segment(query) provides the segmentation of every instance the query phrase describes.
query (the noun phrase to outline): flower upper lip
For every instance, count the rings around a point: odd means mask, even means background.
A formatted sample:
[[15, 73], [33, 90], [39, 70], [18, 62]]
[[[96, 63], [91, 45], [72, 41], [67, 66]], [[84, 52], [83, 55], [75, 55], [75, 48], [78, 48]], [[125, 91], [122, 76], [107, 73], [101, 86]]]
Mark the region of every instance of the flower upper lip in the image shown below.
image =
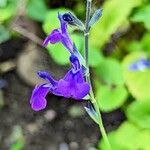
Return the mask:
[[61, 42], [67, 50], [69, 50], [70, 53], [73, 53], [73, 43], [69, 36], [67, 29], [67, 22], [63, 20], [63, 19], [62, 15], [58, 13], [58, 18], [60, 22], [60, 25], [61, 27], [57, 29], [54, 29], [46, 38], [43, 43], [43, 46], [47, 46], [49, 42], [52, 44], [54, 44], [58, 42]]

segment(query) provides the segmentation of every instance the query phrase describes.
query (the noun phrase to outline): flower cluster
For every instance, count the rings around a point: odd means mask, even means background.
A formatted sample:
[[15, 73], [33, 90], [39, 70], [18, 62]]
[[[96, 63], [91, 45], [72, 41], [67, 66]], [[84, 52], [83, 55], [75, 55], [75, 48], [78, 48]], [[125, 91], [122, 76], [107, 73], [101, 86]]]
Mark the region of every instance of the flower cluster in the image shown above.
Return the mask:
[[48, 44], [49, 43], [54, 44], [58, 42], [61, 42], [64, 46], [70, 53], [70, 59], [69, 59], [71, 66], [71, 68], [62, 79], [58, 80], [59, 81], [54, 80], [50, 74], [44, 71], [40, 71], [37, 73], [39, 77], [45, 80], [46, 81], [45, 83], [41, 85], [37, 85], [33, 91], [32, 94], [30, 101], [31, 106], [33, 110], [37, 111], [41, 110], [45, 108], [47, 103], [46, 98], [46, 96], [49, 92], [53, 94], [58, 96], [62, 96], [66, 98], [72, 98], [76, 100], [81, 100], [89, 93], [90, 89], [90, 85], [85, 81], [84, 76], [84, 69], [83, 65], [81, 61], [81, 56], [74, 44], [70, 38], [67, 30], [67, 26], [68, 22], [67, 21], [66, 14], [62, 15], [58, 13], [58, 18], [60, 22], [60, 28], [58, 29], [54, 29], [48, 37], [44, 40], [43, 45], [43, 46], [47, 46]]

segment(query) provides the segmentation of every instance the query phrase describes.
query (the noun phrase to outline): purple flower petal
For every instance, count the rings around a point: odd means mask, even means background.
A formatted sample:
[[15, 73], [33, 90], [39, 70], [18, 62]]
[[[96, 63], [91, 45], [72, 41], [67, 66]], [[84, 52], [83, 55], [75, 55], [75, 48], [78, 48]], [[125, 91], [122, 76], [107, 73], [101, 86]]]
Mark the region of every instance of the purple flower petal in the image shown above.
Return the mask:
[[50, 86], [56, 86], [58, 83], [58, 81], [54, 80], [50, 74], [48, 72], [44, 71], [38, 71], [37, 73], [39, 77], [47, 81], [52, 85]]
[[77, 57], [77, 55], [76, 57], [73, 53], [70, 57], [70, 61], [72, 65], [73, 71], [76, 72], [81, 68], [81, 66], [79, 60]]
[[70, 52], [72, 53], [73, 51], [73, 43], [70, 38], [67, 32], [66, 34], [62, 34], [61, 38], [61, 42], [69, 51]]
[[51, 34], [47, 36], [43, 43], [43, 46], [47, 46], [49, 42], [52, 44], [54, 44], [61, 41], [61, 34], [60, 29], [54, 29], [51, 33]]
[[37, 111], [41, 110], [45, 108], [47, 102], [45, 98], [49, 91], [55, 95], [59, 96], [63, 96], [67, 98], [73, 98], [77, 100], [81, 100], [83, 98], [88, 94], [90, 90], [90, 86], [84, 79], [84, 75], [82, 71], [82, 68], [78, 59], [73, 53], [70, 58], [70, 61], [72, 65], [72, 67], [67, 73], [64, 78], [59, 80], [59, 81], [54, 80], [50, 74], [44, 71], [40, 71], [36, 74], [38, 74], [38, 76], [47, 81], [47, 83], [36, 87], [35, 88], [32, 93], [32, 98], [31, 96], [30, 103], [31, 105], [33, 110]]
[[59, 18], [61, 28], [62, 34], [66, 34], [67, 32], [67, 22], [63, 19], [63, 15], [62, 15], [58, 13], [58, 20]]
[[46, 99], [45, 98], [49, 91], [50, 91], [50, 87], [47, 87], [46, 84], [41, 85], [36, 87], [35, 88], [32, 93], [32, 95], [30, 101], [31, 106], [34, 111], [38, 111], [44, 109], [46, 107], [47, 103]]
[[60, 23], [60, 27], [61, 25], [60, 29], [54, 29], [51, 33], [51, 34], [47, 36], [43, 43], [43, 46], [47, 46], [49, 42], [52, 44], [54, 44], [58, 42], [61, 42], [69, 51], [71, 54], [73, 51], [73, 43], [70, 38], [67, 30], [67, 22], [63, 20], [63, 19], [62, 15], [58, 14], [58, 16]]
[[45, 85], [45, 87], [49, 87], [50, 88], [50, 92], [54, 94], [54, 95], [61, 96], [63, 95], [58, 91], [57, 87], [58, 85], [58, 81], [54, 80], [51, 75], [47, 72], [43, 71], [39, 71], [37, 72], [38, 76], [47, 81], [49, 82]]
[[63, 80], [62, 78], [58, 83], [58, 89], [62, 94], [64, 97], [77, 99], [81, 99], [86, 96], [89, 92], [90, 91], [90, 87], [88, 83], [85, 82], [83, 77], [82, 74], [81, 70], [79, 71], [75, 74], [74, 74], [71, 69], [66, 75]]

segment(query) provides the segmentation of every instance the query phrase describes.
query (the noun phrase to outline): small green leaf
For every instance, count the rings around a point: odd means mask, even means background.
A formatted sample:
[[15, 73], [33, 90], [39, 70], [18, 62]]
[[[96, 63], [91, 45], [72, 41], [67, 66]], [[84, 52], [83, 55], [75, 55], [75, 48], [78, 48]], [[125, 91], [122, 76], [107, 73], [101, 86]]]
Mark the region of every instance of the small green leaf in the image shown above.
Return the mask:
[[5, 7], [7, 4], [7, 0], [1, 0], [0, 3], [0, 7]]
[[107, 84], [112, 85], [123, 85], [124, 83], [123, 74], [122, 76], [122, 71], [120, 63], [116, 60], [115, 59], [105, 58], [95, 70], [95, 71], [97, 75], [101, 80]]
[[145, 5], [144, 7], [139, 9], [131, 18], [131, 21], [136, 22], [143, 22], [146, 28], [149, 29], [150, 29], [150, 18], [149, 20], [150, 16], [150, 5]]
[[10, 149], [11, 150], [23, 150], [23, 148], [25, 144], [25, 140], [23, 134], [23, 132], [21, 126], [16, 125], [13, 129], [13, 131], [11, 135], [10, 136], [10, 142], [12, 143]]
[[61, 65], [65, 65], [68, 64], [69, 60], [69, 52], [63, 47], [61, 43], [57, 43], [55, 44], [48, 44], [47, 48], [48, 52], [51, 56], [55, 62]]
[[89, 50], [89, 65], [92, 67], [98, 67], [103, 60], [104, 59], [101, 53], [101, 52], [96, 49], [91, 47]]
[[124, 122], [119, 128], [116, 133], [115, 139], [118, 145], [119, 143], [120, 147], [124, 148], [124, 150], [137, 150], [139, 149], [138, 145], [138, 141], [140, 141], [140, 138], [139, 140], [138, 136], [140, 132], [139, 128], [136, 127], [136, 126], [129, 122]]
[[[110, 143], [112, 150], [126, 150], [128, 149], [123, 149], [116, 141], [115, 139], [116, 133], [115, 131], [108, 134], [108, 139]], [[107, 146], [104, 140], [102, 139], [99, 143], [99, 150], [107, 150]]]
[[37, 0], [39, 1], [35, 0], [30, 0], [27, 6], [27, 15], [33, 19], [39, 21], [44, 21], [47, 13], [48, 12], [48, 8], [46, 7], [45, 0]]
[[129, 41], [131, 42], [125, 41], [125, 48], [126, 48], [128, 52], [143, 51], [147, 52], [150, 56], [150, 43], [149, 45], [150, 41], [150, 33], [149, 32], [145, 32], [145, 33], [139, 42], [139, 40]]
[[9, 33], [4, 26], [0, 25], [0, 43], [7, 41], [10, 37], [10, 34]]
[[150, 33], [148, 32], [146, 32], [143, 36], [141, 40], [141, 44], [143, 49], [143, 51], [148, 52], [149, 56], [150, 54]]
[[138, 41], [131, 41], [133, 42], [129, 42], [127, 46], [126, 44], [127, 48], [126, 46], [128, 52], [140, 51], [143, 50], [141, 43]]
[[6, 3], [8, 4], [4, 7], [0, 7], [0, 23], [1, 23], [7, 20], [13, 16], [16, 12], [16, 7], [17, 3], [16, 5], [16, 0], [10, 0]]
[[146, 53], [139, 52], [135, 52], [130, 54], [125, 57], [122, 63], [124, 79], [129, 91], [136, 99], [141, 100], [150, 100], [150, 69], [146, 69], [143, 71], [133, 71], [129, 70], [129, 66], [133, 63], [138, 60], [142, 57], [146, 57], [147, 56]]
[[117, 86], [113, 88], [109, 86], [104, 85], [100, 85], [97, 91], [96, 95], [96, 99], [98, 102], [100, 109], [101, 110], [104, 112], [109, 112], [114, 110], [118, 108], [126, 101], [128, 94], [128, 93], [125, 87], [123, 86]]
[[128, 119], [134, 123], [135, 123], [142, 128], [150, 129], [150, 100], [148, 101], [136, 101], [131, 104], [127, 109], [127, 112], [126, 112]]
[[24, 145], [24, 141], [20, 140], [16, 141], [11, 147], [10, 150], [23, 150]]
[[110, 1], [104, 1], [103, 10], [103, 14], [101, 20], [96, 24], [94, 28], [91, 29], [91, 34], [90, 39], [91, 45], [96, 47], [99, 48], [103, 46], [110, 38], [113, 33], [115, 33], [118, 28], [124, 25], [123, 23], [127, 20], [127, 18], [130, 14], [133, 8], [137, 6], [141, 3], [141, 0], [110, 0], [112, 1], [108, 0]]
[[[113, 150], [149, 150], [150, 144], [149, 140], [150, 138], [150, 130], [142, 130], [136, 126], [129, 122], [124, 122], [117, 130], [112, 132], [108, 134], [108, 138], [110, 142], [112, 149]], [[105, 150], [107, 149], [107, 145], [104, 142], [104, 140], [100, 140], [102, 141], [99, 143], [100, 150]]]

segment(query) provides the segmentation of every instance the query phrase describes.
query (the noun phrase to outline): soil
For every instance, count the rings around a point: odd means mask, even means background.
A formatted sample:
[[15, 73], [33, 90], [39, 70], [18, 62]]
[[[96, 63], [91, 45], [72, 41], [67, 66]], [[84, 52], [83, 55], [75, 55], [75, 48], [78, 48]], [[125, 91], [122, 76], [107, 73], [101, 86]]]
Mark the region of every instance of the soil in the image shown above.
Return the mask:
[[[24, 150], [87, 150], [89, 146], [96, 146], [101, 136], [98, 129], [97, 125], [92, 121], [86, 113], [82, 113], [81, 115], [74, 117], [70, 115], [68, 110], [73, 106], [77, 106], [82, 108], [86, 102], [76, 102], [73, 100], [67, 100], [61, 97], [57, 97], [52, 95], [47, 95], [48, 105], [45, 110], [38, 112], [34, 112], [29, 105], [29, 101], [33, 87], [33, 83], [31, 84], [19, 73], [17, 67], [16, 68], [1, 74], [1, 79], [7, 80], [8, 86], [2, 90], [4, 97], [4, 104], [0, 111], [0, 150], [8, 150], [11, 144], [10, 139], [10, 135], [12, 134], [14, 127], [19, 126], [21, 127], [23, 132], [23, 136], [25, 140], [25, 145]], [[1, 53], [0, 58], [1, 63], [6, 62], [10, 60], [15, 60], [16, 66], [19, 66], [18, 61], [18, 57], [21, 57], [23, 51], [25, 51], [24, 46], [29, 43], [25, 40], [20, 38], [11, 40], [1, 45], [0, 46]], [[108, 133], [109, 132], [115, 129], [125, 120], [125, 116], [121, 110], [117, 110], [111, 113], [107, 113], [102, 114], [105, 127]], [[66, 71], [66, 67], [63, 68], [54, 63], [49, 57], [46, 51], [43, 51], [43, 48], [38, 51], [44, 53], [48, 59], [42, 61], [47, 61], [47, 65], [51, 66], [55, 66], [54, 68], [50, 67], [54, 72], [57, 69], [55, 68]], [[29, 76], [30, 79], [30, 72], [26, 72]], [[30, 68], [30, 71], [35, 70]], [[34, 68], [34, 66], [29, 66]], [[57, 70], [57, 75], [59, 72]], [[45, 67], [45, 63], [43, 66]]]

